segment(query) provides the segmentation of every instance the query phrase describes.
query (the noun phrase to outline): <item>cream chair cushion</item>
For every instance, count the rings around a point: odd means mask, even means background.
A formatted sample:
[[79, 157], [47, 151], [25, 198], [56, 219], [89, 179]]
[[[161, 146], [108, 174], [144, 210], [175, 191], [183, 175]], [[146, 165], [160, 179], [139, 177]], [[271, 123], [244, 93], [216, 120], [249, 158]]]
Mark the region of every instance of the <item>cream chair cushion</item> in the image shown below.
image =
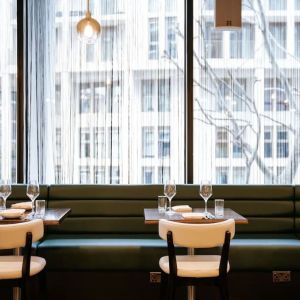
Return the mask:
[[[177, 276], [182, 277], [192, 277], [196, 278], [209, 277], [215, 277], [219, 276], [220, 255], [183, 255], [181, 256], [176, 256], [177, 264]], [[170, 274], [169, 267], [169, 260], [168, 256], [165, 256], [160, 259], [159, 264], [160, 267], [165, 273]], [[230, 267], [228, 262], [227, 271], [229, 271]]]
[[[22, 277], [22, 270], [23, 256], [0, 256], [0, 280], [7, 279], [17, 279]], [[46, 264], [46, 262], [44, 258], [33, 256], [31, 256], [30, 272], [30, 276], [33, 276], [37, 274], [43, 270]]]

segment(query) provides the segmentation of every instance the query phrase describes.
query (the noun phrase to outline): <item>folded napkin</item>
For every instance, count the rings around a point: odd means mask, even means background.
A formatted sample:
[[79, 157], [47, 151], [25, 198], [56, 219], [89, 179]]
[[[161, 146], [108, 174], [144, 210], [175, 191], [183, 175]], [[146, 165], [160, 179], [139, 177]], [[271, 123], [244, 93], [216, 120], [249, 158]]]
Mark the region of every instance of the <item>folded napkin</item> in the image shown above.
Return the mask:
[[173, 206], [172, 209], [173, 211], [178, 212], [192, 212], [192, 208], [188, 205], [176, 205], [178, 206]]
[[32, 208], [32, 202], [19, 202], [21, 203], [16, 203], [11, 205], [12, 208], [20, 209], [31, 210]]
[[183, 213], [182, 215], [184, 219], [205, 219], [205, 214], [203, 213]]

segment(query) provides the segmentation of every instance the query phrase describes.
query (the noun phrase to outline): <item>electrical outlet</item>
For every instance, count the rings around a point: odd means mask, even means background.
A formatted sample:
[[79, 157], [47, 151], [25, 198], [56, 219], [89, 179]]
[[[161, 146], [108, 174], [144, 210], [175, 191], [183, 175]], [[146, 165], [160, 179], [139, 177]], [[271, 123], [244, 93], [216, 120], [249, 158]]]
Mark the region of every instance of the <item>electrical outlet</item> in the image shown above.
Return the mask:
[[159, 272], [150, 272], [150, 283], [160, 283], [161, 281], [161, 273]]
[[291, 281], [291, 271], [274, 271], [272, 272], [273, 276], [273, 281], [274, 283], [289, 282]]

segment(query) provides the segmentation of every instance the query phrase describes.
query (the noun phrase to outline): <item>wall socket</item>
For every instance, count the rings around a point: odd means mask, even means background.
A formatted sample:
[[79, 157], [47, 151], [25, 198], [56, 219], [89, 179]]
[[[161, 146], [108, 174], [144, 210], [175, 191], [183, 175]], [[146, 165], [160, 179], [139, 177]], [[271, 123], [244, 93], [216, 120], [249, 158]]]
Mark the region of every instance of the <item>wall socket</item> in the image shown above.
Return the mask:
[[161, 281], [161, 272], [150, 272], [150, 283], [160, 283]]
[[290, 282], [291, 280], [291, 271], [273, 271], [272, 274], [273, 278], [273, 282], [275, 283]]

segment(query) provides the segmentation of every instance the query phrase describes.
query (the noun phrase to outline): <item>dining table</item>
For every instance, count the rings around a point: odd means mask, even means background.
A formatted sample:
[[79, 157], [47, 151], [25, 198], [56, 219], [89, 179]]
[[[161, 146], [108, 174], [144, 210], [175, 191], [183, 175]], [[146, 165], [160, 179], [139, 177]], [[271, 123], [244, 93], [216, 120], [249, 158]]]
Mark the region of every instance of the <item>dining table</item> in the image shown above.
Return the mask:
[[[230, 219], [234, 219], [236, 224], [248, 224], [248, 219], [236, 212], [230, 208], [224, 208], [224, 214], [220, 216], [215, 215], [214, 209], [208, 208], [209, 217], [205, 218], [184, 218], [181, 212], [175, 212], [172, 214], [163, 213], [159, 213], [158, 208], [144, 208], [144, 220], [145, 224], [158, 224], [160, 219], [166, 219], [172, 221], [186, 223], [191, 223], [204, 224], [220, 222]], [[192, 285], [187, 288], [187, 300], [195, 300], [195, 289]], [[204, 208], [193, 208], [191, 212], [200, 213], [204, 213]], [[196, 249], [192, 248], [187, 248], [187, 255], [194, 255]]]
[[[71, 211], [71, 209], [69, 208], [47, 208], [44, 215], [42, 216], [41, 216], [34, 214], [30, 211], [26, 211], [20, 218], [12, 219], [4, 218], [0, 216], [0, 225], [9, 224], [14, 224], [18, 223], [27, 222], [36, 219], [43, 219], [44, 226], [57, 226], [61, 224], [62, 222], [67, 216]], [[16, 287], [13, 290], [13, 300], [20, 300], [21, 298], [20, 288]], [[14, 249], [14, 255], [18, 256], [21, 255], [21, 248], [18, 248]]]

